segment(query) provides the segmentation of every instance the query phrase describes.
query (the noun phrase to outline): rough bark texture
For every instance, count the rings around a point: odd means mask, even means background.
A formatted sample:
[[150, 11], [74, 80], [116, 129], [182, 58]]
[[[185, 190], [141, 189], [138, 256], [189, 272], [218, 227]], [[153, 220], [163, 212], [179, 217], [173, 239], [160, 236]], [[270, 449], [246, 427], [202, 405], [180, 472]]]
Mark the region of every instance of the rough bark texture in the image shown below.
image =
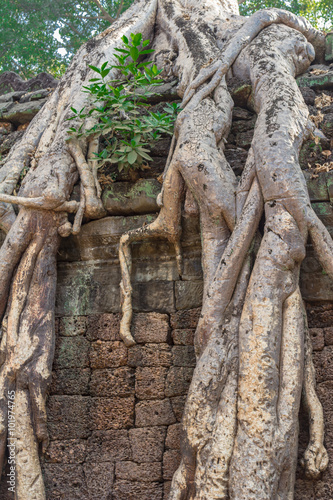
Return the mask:
[[[333, 245], [330, 235], [312, 209], [298, 157], [301, 145], [314, 129], [294, 77], [305, 71], [314, 59], [323, 57], [324, 37], [304, 20], [277, 8], [259, 12], [248, 19], [239, 17], [237, 1], [141, 0], [130, 9], [112, 27], [80, 48], [64, 78], [0, 169], [0, 227], [8, 233], [0, 251], [0, 315], [2, 319], [0, 407], [0, 468], [4, 459], [8, 429], [8, 391], [16, 390], [15, 418], [22, 431], [17, 438], [17, 499], [46, 498], [38, 458], [38, 443], [47, 446], [45, 401], [53, 358], [54, 332], [55, 259], [59, 237], [79, 233], [83, 218], [102, 218], [105, 214], [94, 165], [87, 159], [98, 146], [95, 140], [66, 140], [70, 107], [80, 109], [89, 104], [81, 88], [93, 76], [87, 65], [113, 61], [113, 52], [122, 35], [139, 32], [146, 38], [154, 38], [157, 60], [179, 78], [178, 94], [183, 100], [163, 180], [159, 215], [152, 223], [124, 235], [120, 241], [123, 311], [120, 333], [127, 347], [135, 343], [130, 331], [132, 314], [131, 243], [141, 239], [166, 238], [174, 245], [179, 275], [183, 272], [180, 240], [182, 204], [188, 211], [199, 211], [203, 254], [204, 289], [202, 310], [195, 336], [196, 366], [183, 414], [181, 463], [172, 480], [169, 500], [183, 499], [292, 500], [297, 456], [298, 414], [302, 389], [310, 417], [310, 443], [303, 460], [308, 474], [314, 478], [327, 467], [327, 455], [323, 445], [323, 414], [316, 392], [304, 310], [298, 284], [300, 265], [305, 256], [305, 245], [309, 234], [324, 270], [333, 278]], [[233, 77], [251, 80], [253, 91], [253, 107], [258, 117], [246, 165], [239, 182], [225, 157], [223, 147], [230, 129], [233, 104], [226, 81]], [[21, 173], [32, 158], [32, 166], [20, 189], [19, 196], [12, 196]], [[80, 178], [80, 202], [70, 200], [73, 185]], [[22, 206], [17, 217], [12, 207], [15, 202]], [[76, 214], [72, 223], [66, 215], [72, 212]]]

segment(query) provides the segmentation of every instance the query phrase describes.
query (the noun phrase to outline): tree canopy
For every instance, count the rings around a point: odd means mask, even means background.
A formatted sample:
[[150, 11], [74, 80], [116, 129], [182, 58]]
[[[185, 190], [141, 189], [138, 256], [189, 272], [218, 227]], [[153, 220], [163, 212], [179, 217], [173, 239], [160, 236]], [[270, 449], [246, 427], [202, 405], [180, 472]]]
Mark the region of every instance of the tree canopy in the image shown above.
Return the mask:
[[[78, 0], [74, 2], [67, 0], [12, 0], [8, 2], [0, 2], [1, 27], [0, 36], [0, 71], [13, 70], [26, 79], [42, 71], [47, 71], [57, 77], [63, 74], [71, 58], [81, 45], [95, 34], [105, 29], [125, 10], [132, 4], [134, 0]], [[260, 9], [270, 7], [282, 8], [307, 18], [316, 28], [328, 30], [333, 29], [333, 4], [331, 0], [241, 0], [241, 14], [247, 16]]]

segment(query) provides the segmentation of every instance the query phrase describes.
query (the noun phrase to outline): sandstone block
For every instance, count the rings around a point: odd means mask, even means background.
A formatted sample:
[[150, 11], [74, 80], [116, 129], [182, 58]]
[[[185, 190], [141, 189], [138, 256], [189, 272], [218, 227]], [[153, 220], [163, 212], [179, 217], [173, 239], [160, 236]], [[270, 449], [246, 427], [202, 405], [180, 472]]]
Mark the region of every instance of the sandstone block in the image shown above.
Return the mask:
[[51, 440], [59, 440], [81, 438], [86, 438], [90, 435], [89, 422], [89, 416], [90, 398], [85, 396], [72, 396], [61, 395], [57, 396], [50, 396], [47, 403], [48, 429]]
[[203, 284], [202, 282], [192, 281], [178, 281], [175, 283], [175, 287], [176, 309], [179, 310], [186, 309], [190, 309], [198, 307], [202, 304]]
[[170, 399], [173, 411], [175, 416], [177, 420], [177, 422], [181, 422], [184, 409], [186, 400], [186, 395], [184, 396], [179, 396], [173, 397]]
[[120, 341], [115, 341], [113, 342], [109, 341], [105, 342], [101, 341], [97, 341], [91, 343], [90, 358], [90, 365], [92, 369], [113, 368], [123, 366], [127, 364], [127, 349], [124, 344]]
[[90, 428], [93, 429], [103, 430], [114, 429], [124, 429], [132, 426], [134, 421], [134, 396], [121, 398], [117, 397], [111, 398], [101, 398], [103, 397], [92, 398], [90, 409]]
[[169, 425], [175, 423], [176, 421], [169, 399], [165, 399], [160, 401], [143, 401], [136, 404], [135, 411], [135, 425], [138, 427], [144, 427], [165, 425]]
[[90, 461], [83, 466], [88, 492], [91, 499], [105, 500], [109, 500], [111, 497], [114, 478], [114, 464], [109, 462], [101, 463], [91, 463]]
[[324, 329], [325, 343], [327, 345], [333, 345], [333, 327], [329, 327]]
[[59, 335], [62, 336], [71, 337], [75, 336], [84, 335], [86, 331], [87, 325], [87, 316], [69, 316], [60, 318], [59, 319]]
[[169, 319], [166, 314], [152, 313], [136, 313], [133, 318], [133, 323], [132, 330], [135, 341], [140, 344], [151, 343], [167, 343], [168, 339], [169, 331]]
[[165, 366], [167, 367], [171, 365], [172, 360], [172, 356], [171, 347], [167, 344], [147, 344], [144, 346], [137, 345], [128, 349], [128, 365], [133, 367], [144, 366]]
[[108, 430], [104, 431], [93, 431], [87, 442], [87, 455], [92, 462], [100, 463], [101, 462], [109, 462], [130, 460], [132, 459], [130, 441], [128, 435], [128, 431], [124, 430]]
[[136, 481], [119, 480], [115, 480], [112, 499], [115, 500], [162, 500], [163, 490], [162, 484], [157, 482], [147, 483]]
[[180, 449], [181, 429], [181, 424], [177, 423], [177, 424], [170, 425], [167, 430], [167, 434], [165, 443], [165, 447], [171, 449], [178, 450]]
[[325, 344], [324, 333], [323, 329], [317, 328], [313, 328], [309, 330], [311, 336], [313, 348], [314, 351], [321, 351], [324, 347]]
[[171, 314], [170, 318], [171, 322], [171, 327], [174, 329], [182, 329], [186, 328], [195, 329], [200, 316], [201, 308], [194, 309], [181, 311], [177, 311], [176, 313]]
[[154, 462], [137, 464], [136, 462], [130, 461], [125, 462], [117, 462], [116, 465], [115, 474], [117, 479], [122, 479], [130, 481], [138, 481], [147, 482], [162, 481], [162, 462]]
[[142, 311], [146, 312], [155, 311], [162, 313], [169, 313], [175, 311], [174, 285], [173, 282], [164, 281], [162, 282], [134, 283], [133, 288], [133, 311]]
[[168, 369], [164, 367], [139, 367], [136, 369], [135, 392], [137, 399], [146, 399], [150, 400], [155, 399], [164, 399], [164, 394], [165, 380]]
[[193, 346], [175, 346], [172, 348], [173, 364], [173, 365], [177, 366], [190, 367], [195, 367], [196, 365], [196, 359], [195, 355], [194, 348]]
[[313, 358], [316, 371], [316, 376], [317, 382], [322, 382], [328, 380], [333, 380], [333, 346], [326, 346], [322, 351], [318, 351], [313, 353]]
[[173, 366], [169, 370], [166, 378], [165, 389], [165, 393], [166, 397], [170, 397], [177, 396], [186, 395], [188, 391], [189, 386], [191, 382], [193, 373], [193, 368]]
[[45, 486], [48, 493], [48, 500], [59, 500], [59, 498], [67, 498], [73, 500], [89, 500], [89, 496], [83, 471], [82, 465], [78, 464], [66, 464], [62, 465], [58, 464], [45, 464], [44, 469], [44, 476]]
[[89, 387], [91, 396], [109, 397], [118, 396], [124, 397], [134, 395], [135, 381], [134, 370], [128, 367], [122, 367], [114, 369], [103, 369], [93, 370]]
[[84, 368], [82, 369], [78, 368], [65, 369], [53, 371], [52, 376], [51, 390], [49, 391], [53, 394], [76, 395], [88, 395], [90, 374], [90, 368]]
[[193, 345], [194, 341], [194, 336], [195, 330], [193, 329], [176, 329], [172, 331], [172, 339], [174, 344], [179, 345]]
[[166, 427], [159, 427], [146, 427], [130, 429], [129, 432], [129, 438], [131, 446], [133, 461], [141, 463], [162, 461], [166, 431]]
[[68, 439], [70, 440], [55, 441], [51, 441], [49, 445], [45, 454], [45, 461], [51, 463], [71, 464], [72, 463], [83, 463], [86, 458], [86, 447], [87, 443], [86, 440], [80, 439]]
[[55, 358], [54, 365], [54, 369], [71, 368], [84, 368], [89, 367], [89, 360], [88, 355], [90, 347], [90, 343], [86, 339], [82, 337], [59, 337], [56, 342]]
[[166, 450], [163, 456], [163, 479], [166, 480], [172, 480], [172, 478], [174, 474], [180, 463], [180, 459], [181, 459], [180, 453], [176, 450]]
[[106, 314], [98, 314], [90, 315], [88, 319], [87, 332], [87, 336], [88, 340], [118, 341], [120, 340], [119, 329], [119, 323], [120, 319], [119, 314], [110, 313], [110, 314], [104, 313]]

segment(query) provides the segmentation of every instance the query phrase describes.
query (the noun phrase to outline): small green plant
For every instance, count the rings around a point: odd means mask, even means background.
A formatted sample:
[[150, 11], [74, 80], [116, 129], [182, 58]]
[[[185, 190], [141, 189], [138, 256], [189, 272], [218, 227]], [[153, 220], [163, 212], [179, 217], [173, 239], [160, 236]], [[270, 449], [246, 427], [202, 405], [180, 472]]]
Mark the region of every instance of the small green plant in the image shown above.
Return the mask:
[[[159, 76], [161, 72], [152, 62], [139, 62], [142, 57], [155, 51], [147, 48], [150, 40], [142, 40], [142, 33], [131, 34], [131, 42], [126, 36], [122, 36], [123, 48], [117, 48], [114, 54], [118, 61], [118, 65], [109, 67], [106, 61], [100, 68], [89, 66], [99, 76], [90, 80], [90, 85], [83, 89], [91, 95], [94, 104], [88, 113], [83, 109], [79, 111], [71, 107], [74, 114], [69, 120], [80, 119], [82, 123], [78, 129], [71, 127], [68, 133], [77, 137], [94, 135], [103, 136], [104, 148], [96, 154], [94, 160], [98, 159], [98, 168], [107, 162], [118, 164], [119, 171], [130, 168], [138, 169], [143, 167], [147, 161], [152, 161], [149, 153], [153, 144], [164, 134], [172, 135], [175, 121], [180, 106], [176, 103], [166, 104], [162, 113], [149, 111], [147, 100], [158, 93], [154, 90], [164, 82]], [[96, 124], [88, 130], [83, 130], [83, 121], [91, 114], [97, 117]], [[118, 69], [121, 75], [120, 79], [106, 81], [105, 79], [113, 68]]]

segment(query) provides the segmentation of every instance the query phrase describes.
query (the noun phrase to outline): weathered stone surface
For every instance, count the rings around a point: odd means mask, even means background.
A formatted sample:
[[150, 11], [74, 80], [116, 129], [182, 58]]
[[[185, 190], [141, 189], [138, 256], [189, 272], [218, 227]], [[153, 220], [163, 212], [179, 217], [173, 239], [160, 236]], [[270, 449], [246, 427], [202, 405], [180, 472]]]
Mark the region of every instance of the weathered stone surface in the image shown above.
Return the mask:
[[54, 365], [55, 369], [70, 368], [84, 368], [89, 366], [89, 356], [90, 344], [85, 338], [81, 337], [59, 337], [56, 343], [55, 360]]
[[327, 71], [327, 73], [318, 75], [314, 75], [310, 73], [306, 73], [303, 75], [297, 78], [297, 84], [301, 87], [309, 87], [318, 90], [330, 89], [333, 88], [333, 71]]
[[164, 282], [134, 283], [133, 290], [133, 310], [138, 311], [145, 311], [149, 312], [151, 311], [165, 313], [169, 313], [175, 311], [175, 307], [174, 286], [173, 282]]
[[120, 318], [119, 314], [114, 314], [98, 314], [89, 316], [88, 320], [87, 331], [86, 335], [89, 341], [96, 340], [111, 341], [120, 340], [119, 329]]
[[134, 375], [134, 370], [126, 366], [114, 369], [99, 369], [93, 370], [89, 386], [91, 396], [108, 397], [119, 396], [124, 397], [134, 395], [135, 380]]
[[313, 89], [312, 89], [308, 87], [301, 87], [300, 90], [306, 104], [309, 105], [313, 106], [315, 103], [316, 94]]
[[64, 369], [53, 371], [52, 375], [51, 392], [52, 394], [79, 395], [87, 395], [89, 390], [90, 368], [71, 368], [69, 369]]
[[314, 495], [314, 483], [311, 481], [306, 480], [302, 479], [297, 479], [295, 485], [295, 495], [294, 500], [316, 500], [316, 498]]
[[195, 330], [193, 329], [176, 329], [172, 331], [172, 339], [174, 344], [179, 345], [193, 345], [194, 341], [194, 336]]
[[122, 479], [130, 481], [138, 481], [147, 482], [162, 481], [162, 462], [150, 462], [138, 464], [132, 461], [128, 461], [126, 462], [117, 462], [116, 465], [115, 474], [117, 479]]
[[178, 450], [180, 449], [181, 429], [181, 424], [177, 423], [178, 424], [171, 425], [168, 427], [166, 439], [165, 443], [165, 447], [171, 449]]
[[128, 365], [133, 367], [146, 366], [170, 366], [172, 362], [172, 356], [171, 347], [167, 344], [147, 344], [143, 346], [136, 345], [128, 349]]
[[166, 379], [165, 388], [165, 393], [166, 397], [180, 396], [187, 394], [188, 389], [192, 379], [193, 372], [193, 368], [174, 366], [172, 366], [169, 371]]
[[138, 399], [145, 399], [149, 400], [158, 399], [164, 399], [164, 394], [165, 380], [168, 369], [164, 367], [139, 367], [136, 369], [135, 386], [135, 394]]
[[26, 92], [35, 90], [42, 89], [49, 87], [57, 87], [58, 81], [54, 77], [47, 73], [43, 72], [34, 77], [29, 80], [23, 80], [19, 75], [14, 72], [10, 71], [5, 71], [0, 76], [0, 95], [6, 94], [6, 93], [14, 91], [22, 91]]
[[8, 121], [16, 125], [24, 124], [31, 121], [34, 116], [38, 113], [45, 103], [47, 99], [42, 99], [38, 100], [24, 103], [12, 103], [11, 106], [6, 109], [0, 109], [1, 116], [0, 117], [0, 121]]
[[186, 400], [186, 396], [178, 396], [170, 398], [172, 409], [177, 420], [177, 422], [181, 422], [184, 409]]
[[89, 460], [89, 463], [84, 464], [83, 468], [85, 476], [89, 497], [90, 499], [107, 500], [111, 499], [112, 490], [114, 479], [114, 464], [109, 462], [101, 463], [102, 462], [95, 463], [91, 463]]
[[134, 422], [134, 396], [129, 397], [112, 397], [114, 398], [98, 397], [92, 398], [89, 410], [90, 428], [99, 430], [120, 429], [128, 428], [132, 426]]
[[92, 462], [100, 463], [101, 462], [107, 462], [131, 460], [131, 448], [127, 430], [107, 430], [105, 431], [93, 431], [87, 442], [87, 454]]
[[170, 319], [171, 317], [171, 327], [174, 329], [181, 329], [186, 328], [195, 329], [200, 316], [201, 308], [194, 309], [181, 311], [176, 312], [175, 314], [171, 314]]
[[48, 399], [47, 407], [48, 423], [48, 429], [51, 440], [75, 439], [86, 438], [90, 435], [89, 420], [90, 397], [81, 396], [51, 395]]
[[[14, 92], [9, 92], [2, 95], [0, 95], [0, 103], [5, 102], [10, 102], [19, 101], [21, 98], [26, 93], [23, 91], [12, 91]], [[0, 92], [1, 94], [1, 90]]]
[[325, 61], [329, 62], [333, 61], [333, 32], [330, 32], [326, 34], [325, 43], [326, 41], [325, 48]]
[[127, 363], [127, 349], [124, 344], [120, 341], [110, 341], [104, 342], [100, 340], [91, 343], [90, 358], [90, 365], [92, 369], [113, 368], [126, 365]]
[[83, 471], [82, 465], [76, 464], [66, 464], [62, 465], [58, 464], [45, 464], [44, 469], [44, 477], [46, 490], [48, 491], [48, 500], [58, 500], [62, 498], [67, 498], [73, 500], [89, 500], [89, 496]]
[[129, 437], [132, 453], [133, 461], [141, 463], [162, 461], [166, 431], [166, 427], [155, 426], [157, 427], [148, 427], [136, 428], [129, 430]]
[[157, 196], [161, 190], [161, 184], [155, 179], [140, 179], [134, 184], [127, 182], [117, 182], [113, 183], [104, 190], [102, 196], [102, 202], [109, 215], [123, 215], [144, 214], [158, 212], [159, 208], [156, 202]]
[[72, 337], [86, 334], [85, 333], [87, 328], [87, 317], [83, 316], [70, 316], [68, 317], [64, 317], [59, 319], [59, 333], [61, 336]]
[[83, 463], [86, 458], [86, 453], [87, 441], [83, 439], [68, 439], [70, 440], [55, 441], [51, 441], [47, 449], [45, 456], [45, 462], [56, 463], [68, 464], [75, 463]]
[[43, 99], [47, 97], [52, 93], [54, 89], [50, 88], [47, 88], [43, 89], [35, 90], [30, 92], [26, 92], [19, 98], [20, 103], [24, 103], [29, 101], [33, 101]]
[[186, 309], [190, 309], [195, 308], [200, 306], [202, 302], [203, 286], [203, 282], [183, 281], [179, 281], [175, 283], [176, 310]]
[[323, 349], [325, 344], [324, 333], [323, 329], [315, 328], [313, 328], [309, 330], [311, 335], [313, 350], [315, 351], [319, 351]]
[[138, 427], [145, 427], [154, 426], [169, 425], [175, 423], [176, 421], [169, 399], [165, 399], [160, 401], [143, 401], [136, 404], [135, 411], [135, 425]]
[[333, 327], [329, 327], [324, 329], [325, 343], [327, 345], [333, 345]]
[[146, 314], [142, 313], [138, 313], [134, 315], [132, 325], [132, 333], [136, 342], [140, 344], [141, 343], [166, 343], [169, 339], [169, 320], [167, 314], [150, 313]]
[[174, 366], [193, 367], [197, 366], [196, 365], [196, 359], [195, 354], [194, 347], [190, 346], [175, 346], [172, 348], [173, 364]]
[[322, 382], [326, 380], [333, 380], [333, 346], [326, 346], [322, 351], [314, 352], [313, 357], [316, 369], [316, 376], [317, 382]]
[[5, 123], [0, 123], [0, 135], [7, 135], [11, 133], [15, 130], [15, 128], [13, 124], [9, 122], [3, 122]]
[[163, 491], [163, 487], [161, 483], [154, 482], [152, 483], [137, 482], [122, 480], [116, 480], [114, 484], [113, 494], [112, 499], [115, 500], [162, 500]]
[[163, 479], [166, 480], [172, 480], [173, 475], [177, 468], [178, 468], [180, 461], [180, 452], [176, 450], [166, 450], [163, 456]]

